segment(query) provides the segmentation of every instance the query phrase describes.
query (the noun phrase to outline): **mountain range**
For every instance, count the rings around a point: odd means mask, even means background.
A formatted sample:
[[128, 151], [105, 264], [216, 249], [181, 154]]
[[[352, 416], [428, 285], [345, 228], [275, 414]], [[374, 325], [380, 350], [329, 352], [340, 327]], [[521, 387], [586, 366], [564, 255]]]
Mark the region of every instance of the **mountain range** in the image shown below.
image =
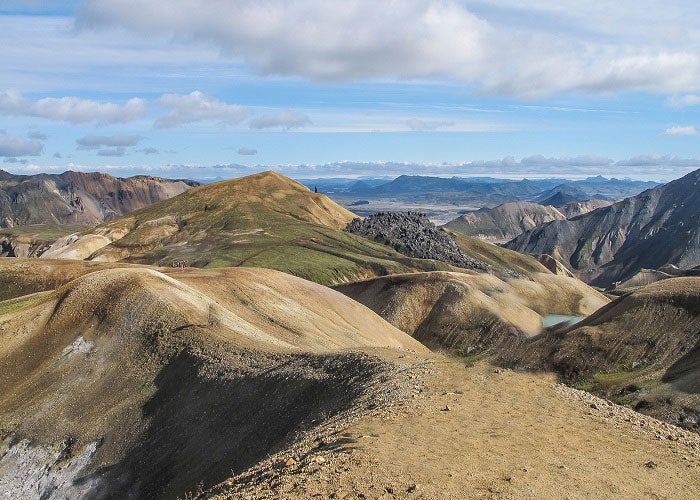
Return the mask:
[[102, 173], [67, 172], [60, 174], [14, 175], [0, 170], [0, 227], [10, 227], [32, 224], [53, 224], [95, 225], [181, 193], [200, 184], [189, 180], [173, 180], [147, 176], [138, 176], [127, 178], [118, 178]]
[[688, 268], [700, 265], [700, 198], [697, 193], [700, 180], [700, 169], [658, 188], [647, 190], [637, 195], [573, 218], [553, 221], [528, 230], [505, 245], [509, 249], [530, 254], [549, 254], [578, 272], [586, 281], [599, 286], [608, 286], [615, 282], [627, 280], [643, 269], [658, 269], [666, 265]]

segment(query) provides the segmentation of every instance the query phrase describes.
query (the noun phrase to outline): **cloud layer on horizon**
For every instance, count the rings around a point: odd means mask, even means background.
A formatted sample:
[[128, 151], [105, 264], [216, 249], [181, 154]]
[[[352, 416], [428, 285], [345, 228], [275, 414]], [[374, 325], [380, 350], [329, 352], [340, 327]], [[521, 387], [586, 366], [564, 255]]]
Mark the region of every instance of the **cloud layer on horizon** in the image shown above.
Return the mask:
[[[700, 167], [700, 158], [682, 158], [670, 156], [642, 155], [620, 160], [597, 156], [557, 157], [545, 157], [541, 155], [534, 155], [518, 160], [512, 157], [490, 160], [481, 160], [452, 164], [436, 164], [401, 162], [356, 162], [346, 161], [321, 164], [277, 165], [243, 165], [234, 163], [203, 166], [199, 165], [171, 164], [145, 166], [121, 165], [105, 165], [101, 168], [70, 163], [63, 166], [41, 166], [30, 164], [8, 168], [11, 172], [29, 174], [43, 172], [59, 173], [69, 169], [83, 171], [102, 171], [120, 176], [145, 174], [175, 178], [188, 178], [207, 181], [225, 179], [248, 175], [266, 170], [275, 170], [294, 178], [363, 177], [397, 177], [401, 175], [421, 175], [447, 177], [491, 177], [511, 179], [523, 179], [554, 178], [577, 179], [601, 175], [605, 177], [627, 177], [640, 180], [667, 181], [681, 176]], [[117, 147], [97, 152], [101, 156], [123, 156], [123, 148]]]

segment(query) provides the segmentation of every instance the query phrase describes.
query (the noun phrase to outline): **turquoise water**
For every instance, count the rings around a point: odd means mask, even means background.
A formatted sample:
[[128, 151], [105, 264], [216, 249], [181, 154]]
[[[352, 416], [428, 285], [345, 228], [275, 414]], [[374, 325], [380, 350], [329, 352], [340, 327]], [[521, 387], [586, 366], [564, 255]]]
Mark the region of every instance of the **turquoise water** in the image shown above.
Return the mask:
[[547, 328], [563, 322], [565, 322], [568, 326], [573, 325], [579, 322], [585, 318], [583, 317], [576, 316], [558, 315], [550, 315], [543, 317], [542, 327]]

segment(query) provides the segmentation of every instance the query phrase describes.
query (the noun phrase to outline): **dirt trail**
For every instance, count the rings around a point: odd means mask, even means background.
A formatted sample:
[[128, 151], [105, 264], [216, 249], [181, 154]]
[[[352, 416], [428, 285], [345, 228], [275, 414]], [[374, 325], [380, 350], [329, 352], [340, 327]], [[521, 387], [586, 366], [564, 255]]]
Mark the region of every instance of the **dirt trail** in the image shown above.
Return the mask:
[[700, 498], [700, 450], [698, 436], [557, 384], [553, 377], [496, 369], [484, 362], [466, 369], [463, 363], [434, 357], [426, 379], [416, 378], [415, 397], [399, 406], [363, 418], [337, 434], [304, 450], [289, 452], [209, 493], [232, 498], [304, 497], [359, 498], [482, 498]]

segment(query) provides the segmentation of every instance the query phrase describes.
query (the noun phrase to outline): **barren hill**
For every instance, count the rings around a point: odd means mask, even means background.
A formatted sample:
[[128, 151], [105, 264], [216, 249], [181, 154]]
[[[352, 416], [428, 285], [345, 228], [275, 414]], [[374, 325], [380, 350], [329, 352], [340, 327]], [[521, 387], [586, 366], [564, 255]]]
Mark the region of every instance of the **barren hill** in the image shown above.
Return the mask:
[[536, 203], [522, 201], [520, 202], [511, 202], [503, 204], [491, 209], [483, 209], [465, 214], [448, 223], [443, 227], [468, 236], [473, 236], [495, 241], [507, 241], [528, 230], [550, 221], [565, 219], [565, 215], [555, 207], [541, 205]]
[[555, 220], [563, 220], [567, 218], [574, 217], [611, 204], [611, 202], [603, 200], [588, 200], [574, 202], [555, 207], [545, 203], [536, 203], [523, 201], [506, 203], [490, 209], [486, 208], [477, 211], [466, 213], [442, 226], [448, 229], [469, 236], [477, 237], [487, 240], [501, 243], [509, 241], [526, 231]]
[[461, 355], [481, 352], [500, 345], [507, 339], [521, 335], [530, 336], [541, 332], [543, 316], [554, 315], [586, 316], [608, 302], [605, 297], [578, 280], [546, 273], [533, 273], [530, 279], [502, 279], [490, 274], [433, 272], [390, 276], [341, 285], [336, 289], [370, 308], [391, 323], [433, 349], [442, 349]]
[[627, 280], [642, 269], [658, 269], [665, 265], [672, 264], [682, 268], [689, 268], [700, 264], [700, 198], [697, 193], [700, 180], [700, 169], [659, 188], [648, 190], [638, 195], [578, 217], [566, 220], [554, 221], [525, 232], [507, 244], [508, 248], [528, 254], [549, 254], [576, 270], [590, 283], [601, 286], [607, 286], [614, 282]]
[[359, 304], [324, 287], [276, 271], [253, 269], [200, 270], [170, 270], [171, 276], [150, 268], [132, 266], [87, 273], [56, 290], [0, 302], [0, 425], [0, 490], [12, 497], [94, 497], [173, 498], [225, 479], [233, 471], [241, 472], [297, 438], [303, 431], [368, 407], [385, 401], [393, 387], [392, 364], [360, 351], [373, 348], [426, 351], [421, 345]]
[[446, 264], [409, 258], [388, 247], [342, 231], [354, 215], [322, 194], [312, 192], [304, 186], [275, 172], [264, 172], [243, 178], [219, 182], [194, 188], [180, 195], [131, 213], [127, 216], [103, 224], [86, 234], [77, 235], [58, 241], [41, 256], [49, 258], [72, 258], [111, 262], [126, 261], [134, 263], [168, 265], [175, 261], [185, 261], [195, 267], [220, 267], [237, 266], [273, 268], [323, 283], [335, 283], [357, 278], [420, 269], [448, 269]]
[[555, 371], [568, 381], [635, 407], [641, 411], [697, 430], [700, 419], [700, 278], [688, 277], [668, 279], [645, 287], [617, 299], [573, 327], [542, 334], [518, 347], [503, 352], [500, 359], [510, 366]]
[[68, 171], [62, 174], [14, 175], [4, 172], [0, 179], [0, 227], [11, 227], [30, 224], [56, 224], [95, 225], [120, 216], [132, 211], [179, 194], [200, 183], [187, 180], [173, 180], [147, 176], [138, 176], [127, 178], [116, 178], [110, 175], [96, 172], [88, 173]]

